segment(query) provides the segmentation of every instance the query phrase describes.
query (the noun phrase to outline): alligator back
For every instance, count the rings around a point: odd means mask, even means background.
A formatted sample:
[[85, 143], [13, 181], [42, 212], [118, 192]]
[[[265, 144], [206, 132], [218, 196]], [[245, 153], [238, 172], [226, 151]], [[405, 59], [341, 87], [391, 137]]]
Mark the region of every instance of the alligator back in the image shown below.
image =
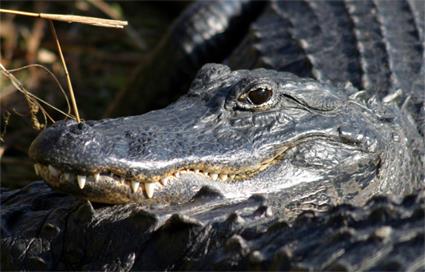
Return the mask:
[[[212, 205], [217, 199], [206, 195], [182, 207], [181, 213], [173, 215], [152, 213], [136, 205], [122, 205], [94, 207], [88, 201], [79, 201], [71, 196], [53, 192], [43, 183], [35, 182], [20, 190], [1, 190], [1, 256], [0, 269], [5, 270], [64, 270], [149, 271], [257, 270], [264, 271], [274, 270], [289, 271], [297, 270], [308, 271], [390, 271], [424, 271], [424, 219], [425, 197], [424, 190], [400, 200], [388, 197], [375, 197], [362, 209], [347, 204], [336, 207], [325, 213], [306, 211], [292, 223], [277, 220], [264, 199], [254, 197], [242, 202], [218, 207]], [[210, 205], [202, 209], [201, 203]]]
[[[420, 0], [372, 1], [313, 1], [309, 0], [260, 2], [247, 0], [243, 1], [202, 1], [194, 3], [175, 23], [156, 49], [149, 63], [144, 66], [134, 81], [128, 86], [126, 95], [116, 100], [116, 107], [109, 112], [110, 116], [137, 114], [165, 106], [187, 91], [188, 86], [201, 66], [207, 62], [224, 62], [234, 69], [270, 68], [281, 71], [291, 72], [302, 77], [312, 77], [322, 81], [327, 80], [337, 83], [351, 82], [356, 88], [369, 91], [369, 96], [375, 95], [380, 101], [397, 90], [403, 91], [398, 100], [408, 110], [423, 130], [425, 113], [424, 98], [425, 57], [424, 52], [424, 2]], [[119, 110], [120, 104], [127, 105]]]

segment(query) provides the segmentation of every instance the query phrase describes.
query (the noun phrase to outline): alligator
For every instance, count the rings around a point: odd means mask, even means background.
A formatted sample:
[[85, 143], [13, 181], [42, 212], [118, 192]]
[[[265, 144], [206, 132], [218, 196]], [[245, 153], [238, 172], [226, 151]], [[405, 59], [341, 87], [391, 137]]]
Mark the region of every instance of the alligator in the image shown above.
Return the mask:
[[[406, 194], [419, 187], [421, 176], [418, 151], [423, 149], [420, 141], [408, 141], [418, 138], [416, 126], [395, 107], [364, 101], [351, 85], [337, 87], [287, 73], [263, 69], [231, 71], [227, 66], [219, 64], [206, 64], [199, 71], [188, 93], [175, 103], [163, 109], [136, 116], [81, 123], [71, 122], [58, 122], [41, 133], [30, 146], [29, 154], [36, 163], [36, 170], [49, 185], [60, 190], [84, 197], [92, 201], [116, 204], [134, 202], [149, 204], [183, 203], [190, 200], [202, 187], [207, 186], [219, 191], [227, 198], [246, 198], [255, 193], [274, 193], [300, 184], [311, 187], [303, 192], [293, 192], [299, 197], [316, 191], [316, 199], [322, 202], [339, 203], [351, 200], [360, 205], [376, 193]], [[288, 201], [296, 196], [288, 196]]]
[[[2, 267], [6, 269], [89, 269], [118, 270], [141, 269], [154, 270], [209, 269], [343, 269], [354, 270], [398, 268], [416, 270], [423, 267], [424, 224], [423, 197], [419, 189], [424, 187], [423, 95], [424, 81], [423, 3], [419, 1], [394, 2], [391, 6], [383, 2], [316, 2], [312, 1], [280, 2], [229, 1], [195, 3], [181, 16], [155, 52], [160, 60], [156, 76], [141, 77], [142, 86], [153, 93], [145, 99], [152, 101], [176, 84], [177, 80], [186, 80], [196, 73], [187, 94], [169, 106], [137, 116], [81, 122], [61, 121], [44, 130], [31, 145], [29, 155], [35, 162], [35, 170], [51, 188], [71, 195], [58, 194], [38, 182], [16, 191], [2, 190], [2, 252]], [[169, 80], [158, 81], [160, 68], [170, 72]], [[245, 29], [243, 37], [236, 43], [235, 28]], [[390, 200], [415, 192], [401, 201]], [[181, 94], [177, 86], [169, 97]], [[225, 63], [202, 65], [206, 60]], [[94, 202], [125, 205], [105, 206]], [[204, 49], [217, 50], [212, 56]], [[388, 195], [380, 198], [372, 198], [378, 194]], [[306, 216], [306, 209], [316, 215]]]

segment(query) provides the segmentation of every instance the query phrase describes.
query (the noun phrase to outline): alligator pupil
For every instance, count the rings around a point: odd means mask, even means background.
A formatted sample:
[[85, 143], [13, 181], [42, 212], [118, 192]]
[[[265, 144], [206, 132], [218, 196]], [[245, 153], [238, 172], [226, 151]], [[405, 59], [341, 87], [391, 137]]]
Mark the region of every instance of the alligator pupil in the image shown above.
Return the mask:
[[257, 105], [258, 105], [262, 104], [266, 102], [270, 99], [272, 95], [272, 91], [269, 89], [262, 88], [258, 88], [249, 92], [248, 97], [252, 104]]

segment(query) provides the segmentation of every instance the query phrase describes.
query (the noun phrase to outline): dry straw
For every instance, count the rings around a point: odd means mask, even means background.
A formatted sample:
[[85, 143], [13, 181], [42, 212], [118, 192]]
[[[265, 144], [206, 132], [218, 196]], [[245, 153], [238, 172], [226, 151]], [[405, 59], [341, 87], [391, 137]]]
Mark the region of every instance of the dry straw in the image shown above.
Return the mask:
[[107, 19], [85, 16], [69, 15], [60, 14], [42, 13], [37, 13], [20, 11], [14, 10], [4, 9], [0, 9], [0, 13], [4, 13], [34, 17], [51, 20], [60, 21], [71, 23], [79, 23], [92, 25], [102, 27], [119, 28], [123, 28], [129, 23], [126, 21]]
[[[124, 28], [128, 23], [125, 21], [116, 20], [99, 18], [83, 16], [71, 15], [56, 14], [44, 13], [36, 13], [5, 9], [0, 9], [0, 13], [3, 13], [19, 15], [34, 17], [49, 20], [50, 25], [52, 33], [55, 39], [58, 50], [63, 66], [67, 80], [68, 89], [70, 96], [72, 106], [75, 116], [76, 121], [80, 123], [80, 118], [74, 94], [72, 85], [71, 80], [57, 35], [53, 24], [53, 20], [57, 21], [61, 21], [71, 23], [79, 23], [102, 27], [120, 28]], [[23, 91], [29, 103], [28, 95], [33, 96], [28, 91], [24, 91], [16, 86], [18, 90]], [[4, 74], [8, 71], [1, 65], [1, 69]], [[17, 81], [11, 81], [15, 83]]]

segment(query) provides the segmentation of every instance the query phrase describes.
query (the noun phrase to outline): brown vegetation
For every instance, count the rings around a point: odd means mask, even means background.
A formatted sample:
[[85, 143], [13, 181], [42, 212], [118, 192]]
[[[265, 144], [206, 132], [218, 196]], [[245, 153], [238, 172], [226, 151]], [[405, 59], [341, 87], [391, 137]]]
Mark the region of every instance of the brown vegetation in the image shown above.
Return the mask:
[[[67, 113], [67, 101], [61, 92], [55, 79], [47, 70], [54, 74], [62, 86], [67, 86], [66, 75], [70, 75], [81, 119], [100, 119], [119, 91], [125, 87], [135, 69], [146, 57], [172, 21], [186, 3], [146, 2], [106, 2], [99, 0], [82, 1], [49, 2], [45, 1], [26, 2], [22, 1], [1, 3], [1, 8], [18, 11], [31, 11], [35, 17], [46, 17], [50, 19], [58, 19], [57, 15], [52, 17], [45, 14], [59, 14], [78, 15], [103, 18], [108, 22], [126, 20], [130, 22], [126, 28], [113, 30], [72, 23], [55, 22], [55, 27], [69, 72], [64, 71], [54, 38], [49, 28], [49, 20], [11, 14], [0, 13], [0, 54], [3, 73], [0, 77], [0, 101], [1, 123], [0, 133], [1, 182], [3, 186], [18, 187], [37, 178], [33, 172], [32, 163], [27, 157], [26, 153], [31, 142], [38, 133], [33, 127], [43, 128], [44, 119], [37, 115], [44, 111], [53, 120], [64, 119], [63, 113]], [[63, 112], [40, 107], [36, 99], [41, 99]], [[15, 79], [11, 81], [11, 74]], [[65, 17], [65, 22], [70, 19]]]

